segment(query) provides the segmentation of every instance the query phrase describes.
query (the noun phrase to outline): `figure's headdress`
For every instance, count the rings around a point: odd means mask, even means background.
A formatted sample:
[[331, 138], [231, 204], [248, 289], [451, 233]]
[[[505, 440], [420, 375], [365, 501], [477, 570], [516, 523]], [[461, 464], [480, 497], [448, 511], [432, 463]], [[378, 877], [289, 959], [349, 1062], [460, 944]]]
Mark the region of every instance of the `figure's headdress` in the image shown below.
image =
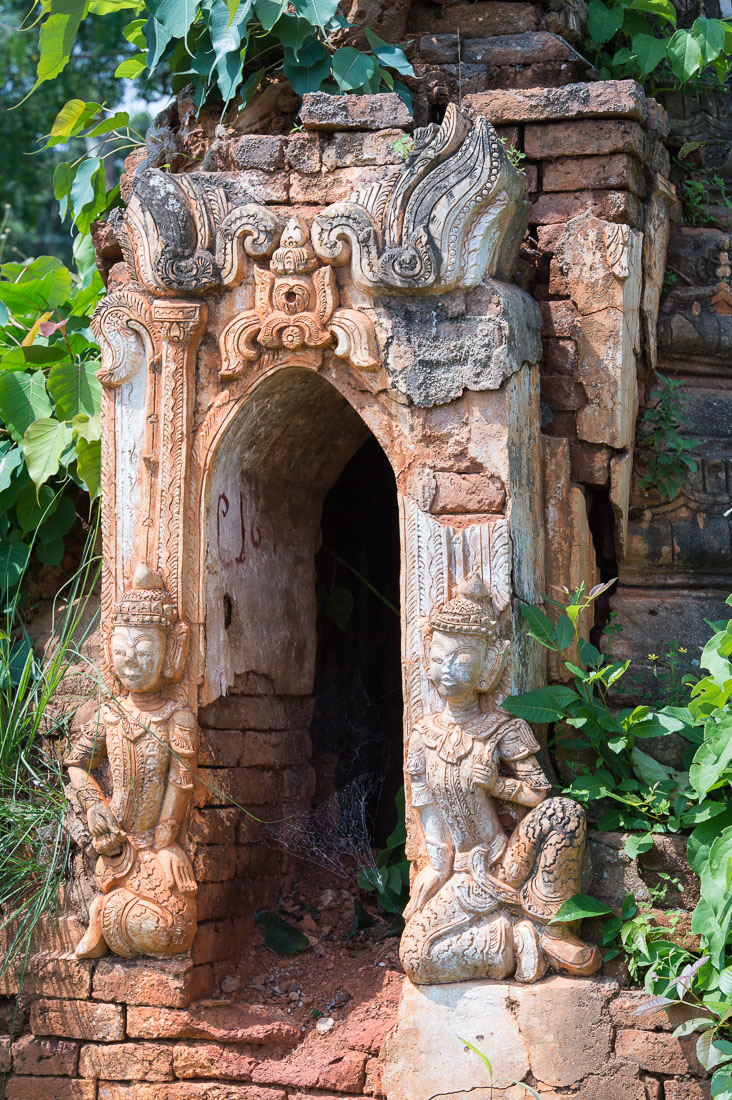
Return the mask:
[[499, 630], [489, 592], [478, 573], [474, 573], [458, 584], [457, 595], [433, 612], [429, 621], [429, 630], [450, 633], [469, 634], [484, 638], [490, 642], [499, 637]]
[[114, 621], [114, 625], [127, 626], [158, 625], [170, 630], [178, 621], [178, 613], [174, 601], [164, 587], [161, 577], [146, 564], [137, 566], [133, 579], [133, 587], [124, 592], [121, 600], [116, 604]]

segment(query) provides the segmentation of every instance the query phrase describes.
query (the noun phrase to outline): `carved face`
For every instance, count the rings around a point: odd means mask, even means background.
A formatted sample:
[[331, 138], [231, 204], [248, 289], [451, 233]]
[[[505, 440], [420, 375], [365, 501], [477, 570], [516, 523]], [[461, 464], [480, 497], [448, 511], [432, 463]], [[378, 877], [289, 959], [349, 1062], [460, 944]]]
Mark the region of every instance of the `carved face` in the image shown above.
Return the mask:
[[166, 655], [167, 633], [164, 627], [153, 625], [143, 626], [116, 626], [113, 632], [111, 642], [111, 652], [114, 671], [126, 689], [133, 692], [151, 692], [161, 686]]
[[448, 633], [435, 630], [432, 635], [429, 652], [429, 672], [431, 680], [441, 697], [457, 701], [469, 700], [471, 696], [477, 695], [484, 670], [486, 658], [486, 640], [475, 636]]

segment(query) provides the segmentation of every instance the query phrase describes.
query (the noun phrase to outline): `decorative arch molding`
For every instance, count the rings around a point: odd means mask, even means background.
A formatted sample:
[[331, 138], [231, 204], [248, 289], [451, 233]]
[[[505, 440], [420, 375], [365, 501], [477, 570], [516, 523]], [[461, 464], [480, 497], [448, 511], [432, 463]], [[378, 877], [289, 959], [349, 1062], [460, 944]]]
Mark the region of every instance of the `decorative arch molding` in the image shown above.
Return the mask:
[[[105, 563], [102, 608], [106, 676], [123, 714], [136, 705], [113, 672], [110, 642], [120, 624], [120, 606], [149, 606], [138, 584], [165, 592], [165, 629], [188, 629], [190, 644], [156, 688], [162, 707], [180, 707], [188, 745], [196, 742], [194, 715], [234, 685], [213, 663], [209, 567], [217, 518], [210, 497], [220, 463], [236, 464], [246, 441], [240, 425], [254, 422], [262, 395], [317, 377], [333, 388], [331, 425], [347, 462], [349, 441], [370, 429], [384, 450], [395, 474], [401, 518], [403, 675], [406, 733], [435, 703], [424, 656], [423, 627], [432, 609], [452, 597], [458, 584], [477, 573], [490, 590], [501, 628], [515, 643], [499, 693], [531, 686], [540, 674], [540, 658], [519, 626], [518, 601], [540, 598], [543, 566], [538, 405], [539, 311], [532, 299], [508, 281], [527, 222], [524, 187], [490, 124], [450, 106], [442, 124], [414, 133], [414, 149], [398, 173], [304, 219], [302, 207], [285, 216], [258, 202], [246, 175], [195, 172], [180, 177], [150, 170], [135, 177], [130, 201], [119, 228], [126, 264], [93, 321], [102, 348], [103, 418], [103, 534]], [[173, 833], [185, 845], [185, 802]], [[171, 941], [171, 953], [187, 949], [188, 932]], [[412, 855], [421, 859], [417, 833], [411, 830]], [[319, 522], [318, 486], [309, 523]]]

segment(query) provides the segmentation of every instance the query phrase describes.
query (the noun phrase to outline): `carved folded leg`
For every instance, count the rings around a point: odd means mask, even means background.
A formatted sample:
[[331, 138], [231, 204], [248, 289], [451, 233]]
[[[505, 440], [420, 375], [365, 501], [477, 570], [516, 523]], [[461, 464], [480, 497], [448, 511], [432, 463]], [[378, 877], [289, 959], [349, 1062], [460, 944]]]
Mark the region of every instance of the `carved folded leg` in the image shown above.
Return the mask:
[[597, 948], [586, 945], [565, 926], [549, 924], [562, 904], [580, 891], [581, 872], [586, 842], [586, 824], [583, 809], [568, 798], [547, 799], [525, 816], [513, 834], [502, 860], [504, 878], [514, 886], [519, 886], [523, 909], [537, 927], [542, 950], [551, 964], [572, 974], [584, 975], [594, 973], [602, 962]]
[[124, 957], [148, 956], [168, 957], [190, 949], [196, 930], [196, 909], [193, 895], [184, 895], [175, 887], [171, 887], [161, 869], [154, 850], [138, 851], [132, 868], [118, 888], [112, 890], [103, 900], [102, 924], [105, 940], [112, 951]]
[[435, 984], [484, 978], [502, 979], [511, 975], [515, 965], [512, 922], [505, 910], [497, 908], [481, 913], [469, 912], [459, 903], [455, 887], [469, 887], [472, 881], [468, 874], [455, 876], [407, 922], [400, 945], [401, 962], [408, 977], [416, 984]]

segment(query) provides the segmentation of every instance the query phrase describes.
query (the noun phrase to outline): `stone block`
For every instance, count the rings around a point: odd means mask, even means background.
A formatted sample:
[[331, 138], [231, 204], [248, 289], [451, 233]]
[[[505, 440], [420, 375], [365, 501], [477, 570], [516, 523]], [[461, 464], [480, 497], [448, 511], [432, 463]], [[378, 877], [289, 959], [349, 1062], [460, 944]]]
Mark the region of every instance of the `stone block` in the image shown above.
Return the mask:
[[233, 803], [246, 807], [250, 805], [277, 801], [280, 795], [277, 771], [269, 768], [199, 768], [198, 773], [198, 782], [194, 791], [194, 806], [225, 806]]
[[79, 1064], [79, 1072], [82, 1077], [140, 1081], [169, 1081], [173, 1079], [173, 1047], [162, 1043], [126, 1043], [108, 1045], [96, 1044], [83, 1046], [80, 1053]]
[[576, 336], [579, 315], [574, 304], [568, 301], [544, 301], [539, 304], [542, 320], [541, 332], [543, 337], [567, 338]]
[[254, 766], [261, 767], [280, 768], [294, 764], [309, 763], [312, 747], [308, 731], [248, 731], [244, 734], [238, 764], [242, 767], [248, 768]]
[[236, 872], [236, 851], [234, 845], [200, 845], [194, 859], [194, 872], [198, 883], [223, 881], [233, 878]]
[[258, 1088], [249, 1084], [237, 1085], [228, 1083], [223, 1084], [210, 1081], [202, 1082], [176, 1082], [172, 1084], [124, 1084], [108, 1081], [100, 1081], [98, 1085], [97, 1100], [287, 1100], [286, 1093], [281, 1089]]
[[281, 1048], [292, 1048], [301, 1038], [299, 1028], [288, 1021], [284, 1013], [276, 1008], [269, 1009], [259, 1006], [244, 1006], [222, 1001], [191, 1006], [188, 1010], [156, 1008], [145, 1006], [130, 1006], [127, 1015], [127, 1031], [130, 1038], [153, 1039], [210, 1039], [222, 1042], [253, 1045], [258, 1047], [275, 1046]]
[[246, 926], [252, 923], [244, 918], [237, 918], [214, 921], [199, 922], [196, 935], [192, 949], [193, 962], [200, 963], [217, 962], [230, 959], [236, 952], [240, 938], [240, 934], [246, 934]]
[[91, 992], [93, 964], [89, 961], [77, 959], [71, 952], [44, 952], [31, 955], [23, 980], [23, 991], [29, 995], [40, 995], [46, 997], [81, 999], [87, 998]]
[[572, 340], [548, 339], [544, 341], [545, 366], [547, 375], [564, 374], [571, 375], [576, 364], [577, 358], [576, 344]]
[[260, 169], [270, 171], [284, 166], [284, 154], [285, 138], [280, 136], [256, 134], [248, 134], [230, 141], [229, 146], [234, 169]]
[[306, 130], [383, 130], [392, 127], [411, 128], [413, 122], [410, 112], [399, 96], [394, 93], [383, 93], [372, 95], [331, 95], [321, 92], [305, 94], [299, 114], [300, 120]]
[[46, 1077], [40, 1080], [36, 1077], [27, 1077], [12, 1075], [6, 1083], [5, 1100], [38, 1100], [44, 1096], [54, 1100], [97, 1100], [96, 1082], [88, 1080], [71, 1079], [67, 1077]]
[[534, 4], [501, 0], [480, 0], [472, 3], [468, 2], [429, 6], [414, 6], [410, 13], [408, 32], [419, 34], [460, 34], [463, 39], [509, 35], [536, 30], [538, 23], [538, 14]]
[[632, 154], [642, 161], [647, 158], [648, 140], [642, 128], [636, 121], [600, 119], [593, 121], [584, 121], [539, 125], [527, 125], [524, 134], [524, 150], [528, 158], [539, 160], [620, 153]]
[[592, 189], [618, 189], [631, 191], [640, 195], [646, 190], [642, 167], [636, 158], [626, 153], [617, 153], [601, 156], [586, 156], [559, 158], [545, 163], [542, 179], [542, 184], [544, 192], [558, 192]]
[[266, 204], [274, 204], [287, 203], [289, 199], [289, 178], [286, 171], [266, 171], [254, 168], [242, 169], [239, 179], [253, 191], [257, 201]]
[[531, 123], [546, 121], [622, 118], [644, 121], [647, 116], [646, 98], [641, 86], [632, 80], [568, 84], [560, 88], [502, 89], [480, 94], [466, 96], [466, 103], [494, 124]]
[[192, 1043], [177, 1042], [174, 1047], [173, 1062], [175, 1076], [180, 1079], [213, 1078], [250, 1081], [253, 1068], [258, 1064], [258, 1060], [245, 1050], [228, 1047], [222, 1045], [202, 1042]]
[[67, 1076], [72, 1077], [76, 1075], [79, 1055], [79, 1042], [61, 1039], [45, 1039], [26, 1035], [12, 1044], [12, 1060], [13, 1070], [16, 1074], [34, 1076]]
[[608, 990], [596, 981], [554, 975], [539, 984], [512, 990], [512, 1001], [518, 1004], [518, 1026], [528, 1053], [532, 1073], [538, 1080], [553, 1086], [568, 1086], [591, 1074], [600, 1072], [611, 1053], [613, 1032], [607, 1013]]
[[587, 399], [583, 387], [572, 378], [566, 375], [541, 375], [541, 397], [550, 407], [554, 411], [575, 411], [579, 409], [585, 404]]
[[322, 143], [322, 162], [325, 169], [329, 171], [333, 169], [392, 164], [403, 164], [405, 157], [404, 145], [405, 139], [404, 131], [399, 129], [392, 129], [375, 133], [336, 133]]
[[624, 223], [637, 227], [642, 225], [643, 209], [639, 199], [629, 191], [601, 190], [584, 190], [573, 192], [558, 192], [540, 195], [531, 206], [529, 214], [529, 224], [564, 224], [570, 219], [580, 215], [602, 219], [612, 222]]
[[278, 863], [280, 853], [269, 846], [261, 844], [254, 844], [238, 845], [235, 850], [236, 854], [236, 877], [251, 879], [265, 878], [272, 873]]
[[178, 956], [159, 960], [142, 958], [134, 959], [122, 959], [118, 957], [107, 957], [100, 960], [94, 973], [93, 997], [99, 1000], [140, 1005], [154, 1005], [166, 1007], [184, 1007], [192, 1001], [209, 995], [213, 988], [213, 972], [209, 966], [195, 966], [190, 958]]
[[589, 1077], [583, 1082], [580, 1093], [582, 1100], [647, 1100], [646, 1088], [638, 1076], [619, 1074], [610, 1075], [606, 1073]]
[[243, 906], [245, 894], [245, 884], [235, 880], [230, 880], [225, 882], [203, 883], [199, 886], [197, 897], [198, 921], [218, 920], [233, 917]]
[[505, 487], [499, 477], [486, 474], [463, 474], [446, 471], [435, 471], [435, 491], [430, 507], [432, 514], [477, 514], [482, 513], [501, 514], [505, 506], [506, 496]]
[[507, 983], [480, 981], [418, 987], [405, 980], [395, 1029], [387, 1040], [385, 1048], [384, 1089], [389, 1100], [428, 1100], [437, 1095], [459, 1094], [490, 1087], [491, 1081], [487, 1068], [462, 1052], [458, 1040], [454, 1040], [455, 1057], [446, 1054], [446, 1039], [460, 1036], [484, 1051], [492, 1060], [494, 1088], [500, 1089], [524, 1078], [530, 1069], [529, 1054], [512, 1005], [512, 998], [516, 987]]
[[298, 767], [285, 768], [279, 774], [280, 796], [285, 803], [289, 803], [291, 799], [304, 798], [310, 798], [315, 794], [316, 786], [316, 779], [314, 769], [309, 765], [302, 765]]
[[42, 999], [34, 1002], [31, 1007], [30, 1016], [31, 1029], [34, 1035], [51, 1036], [113, 1042], [124, 1039], [124, 1017], [122, 1007], [118, 1004], [87, 1002], [76, 1000], [48, 1000]]
[[662, 1032], [653, 1032], [637, 1029], [626, 1029], [618, 1031], [615, 1047], [616, 1057], [621, 1060], [637, 1064], [641, 1069], [654, 1073], [662, 1073], [672, 1075], [682, 1075], [690, 1072], [690, 1064], [685, 1050], [680, 1040], [669, 1034]]

